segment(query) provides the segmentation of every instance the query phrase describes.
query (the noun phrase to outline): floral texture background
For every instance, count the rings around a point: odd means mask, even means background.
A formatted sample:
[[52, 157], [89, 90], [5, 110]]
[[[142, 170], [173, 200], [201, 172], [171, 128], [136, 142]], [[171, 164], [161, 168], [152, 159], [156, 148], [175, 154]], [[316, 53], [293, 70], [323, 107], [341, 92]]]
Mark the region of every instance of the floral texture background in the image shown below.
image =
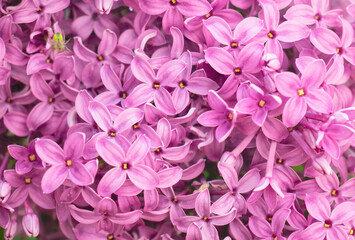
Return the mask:
[[258, 240], [355, 240], [355, 232], [355, 55], [354, 35], [355, 17], [355, 0], [1, 0], [0, 24], [0, 239], [87, 240], [178, 240], [182, 239], [197, 240]]

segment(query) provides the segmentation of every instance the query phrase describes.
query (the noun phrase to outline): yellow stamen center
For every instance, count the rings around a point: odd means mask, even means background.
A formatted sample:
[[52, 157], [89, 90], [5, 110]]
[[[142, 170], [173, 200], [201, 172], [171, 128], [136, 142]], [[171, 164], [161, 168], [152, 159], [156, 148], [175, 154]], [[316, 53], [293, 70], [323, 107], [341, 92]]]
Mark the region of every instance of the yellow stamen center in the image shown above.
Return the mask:
[[235, 68], [234, 71], [236, 74], [240, 74], [241, 73], [241, 69], [239, 68]]
[[205, 221], [209, 218], [205, 216], [206, 217], [203, 217], [204, 222]]
[[299, 96], [301, 96], [305, 95], [304, 89], [300, 89], [297, 91]]
[[232, 42], [231, 45], [232, 48], [237, 48], [238, 47], [238, 43], [236, 42]]
[[133, 129], [139, 129], [139, 124], [134, 124], [133, 127]]
[[115, 132], [111, 132], [110, 131], [109, 136], [114, 137], [116, 136], [116, 133]]
[[272, 217], [268, 217], [267, 220], [269, 222], [273, 221], [272, 220]]
[[128, 169], [128, 164], [127, 163], [123, 163], [122, 166], [123, 169]]
[[268, 37], [272, 39], [273, 37], [274, 39], [274, 34], [270, 32], [267, 34]]
[[25, 182], [26, 184], [30, 184], [31, 182], [31, 178], [25, 178]]
[[55, 100], [51, 97], [49, 97], [48, 102], [51, 103]]
[[326, 223], [325, 222], [324, 227], [329, 228], [331, 227], [331, 225]]
[[158, 147], [155, 151], [158, 153], [161, 151], [160, 147], [159, 149]]
[[72, 164], [72, 159], [71, 161], [70, 159], [66, 161], [66, 165], [69, 166], [73, 165]]
[[46, 62], [49, 63], [52, 61], [48, 58], [47, 60], [46, 58]]
[[319, 19], [319, 15], [315, 15], [314, 19], [315, 18], [317, 21]]
[[158, 89], [159, 89], [160, 85], [160, 83], [154, 83], [153, 86], [153, 88]]
[[230, 113], [229, 112], [228, 117], [231, 121], [233, 119], [233, 115], [234, 114]]
[[277, 236], [276, 238], [275, 236], [273, 240], [278, 240]]
[[260, 100], [258, 104], [260, 106], [258, 107], [263, 107], [265, 105], [265, 101], [264, 100]]
[[184, 88], [185, 86], [183, 82], [180, 82], [179, 85], [180, 88]]
[[170, 3], [174, 5], [178, 2], [175, 0], [171, 0]]
[[207, 19], [211, 16], [211, 13], [207, 13], [205, 16], [206, 20]]
[[104, 60], [103, 59], [103, 56], [100, 55], [96, 58], [100, 61]]
[[9, 96], [6, 100], [6, 102], [10, 103], [11, 102], [11, 98]]
[[123, 93], [122, 91], [121, 96], [124, 100], [127, 96], [128, 95], [124, 92]]
[[35, 154], [30, 154], [29, 156], [29, 160], [32, 162], [36, 160], [36, 158]]
[[331, 193], [332, 196], [337, 196], [337, 190], [332, 190]]
[[351, 229], [349, 233], [350, 235], [354, 235], [354, 229]]
[[114, 237], [114, 235], [112, 234], [108, 235], [107, 238], [108, 240], [112, 240]]
[[178, 201], [178, 199], [175, 198], [174, 201], [176, 204]]

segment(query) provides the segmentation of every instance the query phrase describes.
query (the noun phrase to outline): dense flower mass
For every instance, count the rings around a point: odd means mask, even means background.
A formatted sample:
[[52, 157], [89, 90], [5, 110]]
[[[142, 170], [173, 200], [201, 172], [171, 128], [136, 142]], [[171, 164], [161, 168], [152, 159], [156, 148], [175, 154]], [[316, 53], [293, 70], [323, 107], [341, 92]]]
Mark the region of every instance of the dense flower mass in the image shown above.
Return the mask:
[[1, 4], [0, 28], [0, 230], [6, 239], [29, 236], [41, 239], [120, 240], [146, 239], [165, 240], [173, 239], [204, 240], [232, 239], [241, 240], [355, 240], [355, 46], [354, 42], [355, 0], [2, 0]]

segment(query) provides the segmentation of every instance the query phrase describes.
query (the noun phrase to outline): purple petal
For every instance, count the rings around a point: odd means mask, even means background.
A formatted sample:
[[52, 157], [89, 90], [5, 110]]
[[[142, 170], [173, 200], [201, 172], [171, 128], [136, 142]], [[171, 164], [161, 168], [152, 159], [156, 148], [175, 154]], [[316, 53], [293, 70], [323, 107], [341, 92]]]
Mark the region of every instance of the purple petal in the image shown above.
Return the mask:
[[85, 141], [85, 134], [77, 132], [70, 135], [67, 138], [64, 144], [64, 152], [66, 157], [71, 158], [71, 160], [76, 160], [80, 158], [78, 157], [81, 157], [83, 152]]
[[313, 9], [309, 5], [301, 4], [297, 4], [299, 5], [295, 5], [288, 9], [285, 15], [283, 16], [288, 20], [292, 20], [297, 21], [304, 24], [309, 25], [315, 24], [317, 20], [314, 18], [315, 14]]
[[164, 88], [162, 88], [155, 92], [154, 97], [154, 102], [157, 108], [165, 113], [169, 115], [172, 115], [176, 113], [176, 110], [173, 102], [172, 97], [168, 91]]
[[235, 191], [238, 185], [238, 179], [235, 177], [238, 175], [234, 168], [230, 165], [226, 163], [220, 162], [218, 164], [218, 169], [221, 175], [226, 183], [228, 187], [231, 191]]
[[27, 129], [26, 121], [27, 115], [23, 113], [17, 112], [8, 112], [4, 117], [4, 123], [6, 127], [9, 131], [13, 133], [17, 136], [24, 137], [24, 136], [28, 136], [29, 132], [28, 127]]
[[210, 110], [201, 114], [197, 119], [198, 123], [204, 126], [209, 127], [217, 127], [226, 117], [224, 113], [221, 113], [214, 110]]
[[185, 161], [184, 159], [187, 155], [188, 154], [190, 149], [191, 141], [187, 141], [184, 145], [175, 147], [171, 147], [164, 149], [163, 154], [162, 152], [162, 157], [168, 160], [178, 162], [181, 160]]
[[211, 11], [212, 9], [208, 1], [204, 0], [197, 0], [193, 1], [185, 0], [180, 0], [176, 7], [184, 16], [188, 17], [201, 16], [205, 15]]
[[27, 118], [26, 124], [29, 130], [31, 131], [35, 130], [40, 126], [48, 121], [53, 115], [54, 110], [53, 105], [50, 104], [46, 102], [40, 102], [33, 108], [32, 109]]
[[259, 171], [257, 169], [253, 169], [249, 171], [239, 180], [238, 187], [238, 192], [241, 193], [245, 193], [250, 191], [255, 188], [258, 183], [259, 183], [260, 177]]
[[158, 172], [159, 179], [159, 183], [158, 187], [161, 188], [166, 188], [175, 185], [181, 179], [183, 170], [180, 167], [176, 166], [177, 167], [173, 167], [162, 170]]
[[29, 75], [31, 75], [40, 71], [41, 70], [45, 69], [50, 68], [52, 64], [49, 62], [47, 62], [48, 57], [43, 54], [39, 53], [38, 54], [32, 55], [27, 63], [26, 72]]
[[327, 114], [331, 112], [333, 108], [332, 98], [323, 90], [319, 89], [315, 89], [315, 90], [310, 91], [306, 96], [307, 105], [312, 109], [315, 111], [322, 113], [326, 113]]
[[289, 72], [282, 72], [284, 73], [276, 74], [275, 77], [275, 84], [279, 92], [283, 95], [287, 97], [293, 97], [297, 96], [297, 89], [298, 91], [301, 87], [301, 82], [297, 75], [293, 73]]
[[143, 118], [144, 116], [144, 112], [141, 110], [137, 108], [130, 108], [125, 110], [118, 115], [114, 121], [114, 125], [115, 129], [118, 129], [118, 132], [122, 132], [130, 128], [135, 124], [140, 122]]
[[170, 61], [161, 66], [157, 74], [157, 79], [162, 85], [166, 85], [171, 82], [175, 80], [180, 73], [186, 68], [186, 66], [184, 62], [180, 60], [174, 60]]
[[152, 100], [153, 95], [155, 92], [156, 91], [152, 88], [151, 84], [141, 84], [134, 88], [134, 89], [131, 94], [130, 93], [126, 99], [125, 98], [125, 103], [127, 107], [135, 107], [143, 104], [148, 103]]
[[141, 218], [142, 212], [143, 211], [136, 210], [134, 211], [123, 213], [118, 213], [114, 216], [110, 217], [110, 220], [115, 223], [118, 224], [124, 225], [128, 224], [132, 224], [136, 222]]
[[278, 209], [280, 210], [276, 211], [272, 218], [272, 222], [271, 225], [274, 233], [278, 234], [282, 234], [281, 233], [284, 227], [286, 220], [288, 217], [291, 211], [292, 210], [284, 208], [282, 209]]
[[111, 91], [118, 93], [121, 91], [122, 91], [122, 85], [120, 80], [116, 74], [113, 70], [110, 64], [104, 64], [100, 71], [100, 75], [105, 86], [105, 87]]
[[330, 218], [333, 222], [335, 224], [342, 224], [351, 221], [355, 216], [355, 203], [353, 202], [347, 201], [349, 202], [344, 202], [336, 206], [333, 210], [330, 216]]
[[257, 236], [263, 238], [267, 238], [271, 236], [272, 236], [272, 229], [269, 223], [265, 220], [255, 216], [251, 216], [249, 220], [249, 227], [252, 232]]
[[155, 74], [153, 69], [149, 63], [144, 59], [142, 57], [136, 56], [133, 60], [131, 64], [131, 69], [134, 76], [140, 81], [145, 83], [152, 84], [155, 80]]
[[169, 7], [169, 3], [168, 1], [160, 0], [152, 0], [150, 1], [145, 1], [139, 2], [139, 5], [142, 10], [147, 13], [151, 15], [158, 15], [166, 11]]
[[50, 86], [47, 84], [43, 77], [40, 73], [36, 73], [31, 76], [30, 82], [31, 90], [34, 96], [38, 99], [44, 102], [48, 102], [49, 98], [54, 98], [54, 93]]
[[209, 219], [211, 223], [212, 224], [217, 226], [221, 226], [226, 225], [233, 221], [235, 219], [237, 211], [235, 210], [237, 209], [233, 209], [233, 210], [226, 214], [218, 216], [213, 216], [209, 218]]
[[81, 223], [88, 224], [92, 224], [98, 222], [101, 218], [101, 216], [91, 211], [83, 209], [80, 209], [73, 205], [71, 205], [69, 206], [71, 214], [75, 220], [76, 220]]
[[325, 74], [326, 74], [326, 68], [325, 64], [323, 60], [317, 60], [312, 62], [306, 67], [302, 73], [301, 84], [304, 87], [309, 90], [319, 88], [323, 82]]
[[191, 224], [190, 224], [187, 230], [186, 240], [198, 240], [202, 239], [202, 236], [200, 228], [196, 225], [198, 224], [193, 223]]

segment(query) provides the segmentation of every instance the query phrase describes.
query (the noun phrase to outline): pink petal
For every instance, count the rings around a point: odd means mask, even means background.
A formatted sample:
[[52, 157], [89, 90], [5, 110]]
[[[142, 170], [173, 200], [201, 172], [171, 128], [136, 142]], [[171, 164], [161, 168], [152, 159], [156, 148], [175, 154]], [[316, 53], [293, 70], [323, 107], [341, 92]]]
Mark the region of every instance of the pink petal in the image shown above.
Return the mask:
[[115, 48], [117, 44], [117, 38], [116, 34], [112, 31], [108, 29], [107, 29], [103, 32], [103, 36], [100, 43], [98, 47], [98, 53], [101, 57], [103, 55], [107, 56], [112, 53]]
[[63, 164], [65, 160], [65, 156], [64, 152], [60, 146], [55, 142], [49, 139], [41, 139], [36, 142], [35, 146], [36, 152], [41, 159], [46, 163], [53, 165], [61, 165]]
[[253, 169], [249, 171], [239, 180], [238, 187], [238, 192], [241, 193], [245, 193], [250, 191], [256, 187], [260, 180], [260, 176], [259, 171], [258, 169]]
[[85, 143], [85, 134], [77, 132], [78, 133], [74, 133], [68, 136], [64, 144], [64, 150], [65, 156], [71, 158], [71, 160], [75, 160], [79, 159], [82, 155]]
[[257, 43], [251, 43], [244, 47], [239, 54], [236, 60], [237, 64], [237, 66], [241, 68], [242, 72], [254, 73], [259, 71], [259, 66], [264, 48], [265, 47], [261, 44]]
[[152, 190], [156, 188], [156, 187], [159, 183], [159, 177], [157, 173], [152, 169], [146, 165], [138, 164], [133, 167], [127, 171], [127, 173], [129, 177], [133, 184], [142, 189], [147, 190]]
[[125, 158], [125, 154], [121, 146], [114, 142], [109, 140], [109, 139], [104, 137], [99, 139], [98, 139], [96, 143], [96, 147], [97, 151], [104, 161], [108, 163], [109, 165], [114, 166], [119, 166], [123, 163]]
[[159, 179], [159, 183], [158, 187], [161, 188], [166, 188], [175, 185], [181, 179], [183, 170], [180, 167], [176, 166], [177, 167], [173, 167], [162, 170], [158, 172]]
[[221, 74], [228, 75], [234, 74], [234, 69], [236, 68], [236, 64], [234, 59], [232, 55], [224, 49], [222, 48], [212, 47], [205, 50], [205, 58], [208, 63], [218, 72]]
[[178, 161], [182, 160], [186, 161], [184, 159], [187, 155], [188, 154], [190, 149], [191, 141], [187, 141], [184, 145], [175, 147], [171, 147], [164, 149], [163, 154], [162, 152], [162, 157], [168, 160], [174, 161], [178, 162]]
[[78, 17], [72, 22], [71, 27], [72, 31], [83, 39], [84, 41], [89, 37], [93, 30], [92, 17], [87, 15], [85, 15], [83, 16]]
[[29, 132], [29, 131], [26, 125], [26, 121], [27, 115], [23, 113], [17, 112], [8, 112], [4, 117], [4, 123], [6, 127], [9, 131], [13, 133], [17, 136], [24, 137], [24, 136], [28, 136]]
[[273, 2], [266, 2], [266, 1], [261, 3], [263, 10], [265, 25], [268, 31], [273, 30], [275, 30], [279, 24], [280, 14], [279, 16], [279, 11], [276, 4]]
[[116, 191], [122, 186], [126, 179], [126, 171], [124, 171], [120, 168], [116, 167], [111, 169], [102, 177], [102, 178], [99, 183], [97, 189], [98, 194], [102, 196], [109, 196], [114, 192]]
[[193, 1], [185, 0], [179, 0], [179, 5], [178, 3], [176, 7], [184, 16], [188, 17], [201, 16], [205, 15], [211, 11], [212, 9], [208, 1], [204, 0], [197, 0]]
[[170, 82], [174, 81], [180, 73], [184, 70], [186, 66], [184, 62], [180, 60], [174, 60], [170, 61], [161, 66], [157, 74], [157, 79], [162, 85], [166, 85]]
[[267, 238], [271, 236], [272, 236], [272, 230], [270, 224], [265, 220], [255, 216], [251, 216], [249, 220], [249, 227], [252, 232], [257, 236], [263, 238]]
[[71, 205], [69, 206], [71, 214], [75, 220], [76, 220], [81, 223], [88, 224], [92, 224], [98, 222], [101, 218], [101, 216], [91, 211], [83, 209], [80, 209], [73, 205]]
[[148, 138], [144, 135], [140, 135], [136, 141], [131, 145], [127, 152], [126, 159], [126, 161], [132, 163], [132, 164], [140, 162], [145, 158], [150, 149], [150, 142]]
[[36, 73], [31, 76], [30, 81], [31, 90], [35, 97], [44, 102], [48, 102], [49, 98], [51, 97], [53, 98], [54, 97], [54, 93], [50, 86], [49, 86], [40, 73]]
[[75, 184], [79, 186], [86, 186], [92, 184], [94, 181], [93, 177], [85, 166], [80, 162], [74, 162], [69, 168], [69, 179]]
[[226, 214], [218, 216], [213, 216], [209, 218], [210, 222], [214, 225], [219, 226], [227, 225], [228, 224], [234, 220], [236, 216], [236, 209], [233, 209], [233, 210]]
[[215, 90], [219, 87], [217, 83], [211, 79], [204, 77], [200, 77], [196, 76], [198, 77], [193, 77], [188, 80], [188, 85], [187, 83], [186, 89], [193, 93], [200, 95], [207, 95], [210, 89], [211, 90]]
[[299, 5], [295, 5], [288, 9], [285, 15], [283, 16], [288, 20], [292, 20], [297, 21], [304, 24], [309, 25], [315, 24], [317, 20], [314, 18], [315, 14], [314, 10], [310, 6], [303, 4], [297, 4]]
[[238, 43], [243, 44], [247, 43], [253, 38], [261, 31], [264, 26], [263, 21], [258, 18], [254, 17], [249, 17], [244, 19], [236, 26], [236, 27], [233, 32], [234, 34], [234, 38]]
[[297, 75], [293, 73], [289, 72], [284, 72], [275, 75], [275, 84], [279, 92], [283, 95], [287, 97], [294, 97], [298, 95], [297, 92], [301, 87], [301, 82]]
[[112, 120], [111, 115], [106, 106], [101, 103], [96, 101], [92, 101], [89, 105], [89, 110], [93, 118], [99, 127], [106, 132], [108, 132], [111, 130], [112, 130], [113, 121]]
[[65, 180], [66, 179], [68, 174], [68, 170], [66, 166], [60, 165], [56, 165], [58, 166], [53, 166], [48, 169], [43, 176], [41, 183], [41, 186], [44, 193], [50, 193], [57, 189], [60, 185], [62, 185]]
[[272, 218], [272, 222], [271, 225], [274, 233], [278, 234], [282, 234], [281, 233], [284, 227], [286, 220], [288, 217], [291, 211], [292, 210], [284, 208], [282, 209], [278, 209], [280, 210], [276, 211]]
[[355, 218], [355, 203], [353, 202], [347, 201], [349, 202], [344, 202], [336, 206], [333, 210], [330, 216], [330, 218], [333, 222], [335, 224], [343, 224], [348, 222]]
[[82, 42], [81, 38], [76, 37], [75, 36], [74, 41], [73, 49], [76, 55], [77, 56], [82, 60], [86, 62], [93, 62], [97, 60], [97, 54], [86, 48]]
[[29, 130], [31, 131], [35, 130], [40, 126], [48, 121], [53, 115], [54, 110], [53, 105], [50, 104], [46, 102], [40, 102], [33, 108], [32, 109], [27, 118], [26, 124]]
[[[228, 187], [231, 191], [235, 191], [238, 185], [238, 179], [235, 177], [238, 175], [234, 168], [230, 165], [222, 162], [219, 162], [218, 165], [218, 169], [221, 175], [226, 183]], [[239, 189], [238, 190], [239, 192]]]
[[338, 51], [336, 49], [339, 47], [341, 43], [339, 37], [332, 31], [328, 29], [324, 28], [316, 28], [311, 32], [310, 39], [312, 43], [317, 49], [326, 54], [334, 54]]
[[311, 216], [320, 221], [323, 222], [329, 218], [330, 214], [330, 206], [328, 200], [323, 196], [318, 194], [314, 194], [310, 195], [306, 194], [305, 201], [306, 207]]
[[277, 30], [276, 38], [281, 41], [284, 42], [294, 42], [308, 37], [310, 33], [310, 29], [305, 25], [304, 24], [297, 21], [294, 21], [290, 20], [280, 24]]
[[154, 98], [154, 102], [157, 108], [165, 113], [169, 115], [172, 115], [176, 113], [176, 110], [173, 102], [172, 97], [168, 91], [164, 88], [162, 86], [159, 90], [155, 91]]
[[195, 205], [195, 209], [197, 213], [201, 218], [208, 217], [210, 216], [210, 202], [211, 202], [210, 198], [210, 194], [207, 188], [206, 190], [201, 191], [197, 197], [196, 200]]
[[327, 232], [327, 240], [331, 240], [346, 239], [348, 238], [348, 235], [343, 228], [337, 227], [334, 227], [330, 228]]
[[231, 133], [234, 127], [231, 121], [226, 121], [224, 122], [216, 128], [215, 136], [218, 142], [223, 142]]
[[301, 97], [292, 97], [286, 102], [282, 116], [283, 121], [286, 126], [289, 127], [293, 127], [297, 125], [305, 115], [307, 110], [307, 104], [305, 98]]
[[223, 19], [219, 17], [212, 16], [202, 23], [204, 24], [204, 25], [210, 32], [217, 41], [225, 45], [229, 46], [232, 40], [232, 32], [230, 27], [227, 22]]
[[125, 103], [127, 107], [135, 107], [140, 105], [151, 101], [154, 93], [156, 91], [152, 88], [151, 84], [141, 84], [134, 88], [134, 90], [128, 96], [125, 100]]
[[128, 224], [132, 224], [136, 222], [141, 218], [142, 212], [143, 211], [135, 210], [134, 211], [123, 213], [118, 213], [114, 216], [110, 217], [110, 221], [111, 221], [117, 224], [124, 225]]
[[49, 62], [47, 62], [48, 57], [43, 54], [39, 53], [31, 56], [27, 64], [26, 71], [27, 75], [31, 75], [42, 70], [50, 68], [52, 64]]
[[140, 8], [145, 12], [151, 15], [158, 15], [166, 11], [169, 7], [169, 3], [168, 1], [160, 0], [153, 0], [149, 1], [140, 1], [139, 4]]
[[302, 87], [304, 87], [309, 90], [319, 88], [323, 82], [325, 74], [326, 74], [326, 68], [325, 64], [323, 60], [316, 60], [312, 62], [304, 69], [302, 73], [301, 82]]
[[135, 124], [140, 122], [143, 118], [144, 116], [144, 112], [141, 110], [137, 108], [128, 108], [130, 109], [126, 109], [117, 116], [114, 122], [114, 128], [119, 130], [118, 131], [119, 133], [123, 132], [130, 128]]
[[333, 108], [332, 98], [323, 90], [321, 89], [315, 89], [317, 90], [313, 90], [307, 93], [305, 97], [306, 97], [307, 105], [312, 109], [315, 111], [322, 113], [326, 113], [327, 114], [331, 112]]

